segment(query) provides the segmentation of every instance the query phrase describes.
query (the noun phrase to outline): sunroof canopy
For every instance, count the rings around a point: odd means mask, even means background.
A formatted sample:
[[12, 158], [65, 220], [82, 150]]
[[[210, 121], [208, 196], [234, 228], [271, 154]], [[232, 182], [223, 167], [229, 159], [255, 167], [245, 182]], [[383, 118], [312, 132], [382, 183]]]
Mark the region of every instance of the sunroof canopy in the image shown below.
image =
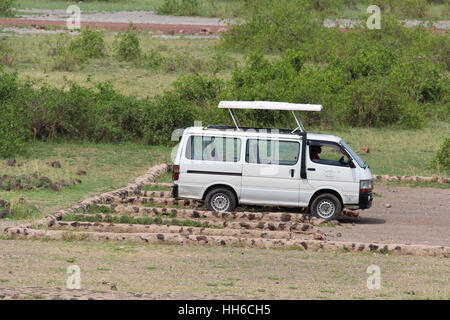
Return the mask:
[[305, 104], [299, 104], [282, 102], [262, 101], [221, 101], [219, 104], [219, 108], [236, 109], [248, 109], [271, 110], [299, 111], [321, 111], [323, 105]]

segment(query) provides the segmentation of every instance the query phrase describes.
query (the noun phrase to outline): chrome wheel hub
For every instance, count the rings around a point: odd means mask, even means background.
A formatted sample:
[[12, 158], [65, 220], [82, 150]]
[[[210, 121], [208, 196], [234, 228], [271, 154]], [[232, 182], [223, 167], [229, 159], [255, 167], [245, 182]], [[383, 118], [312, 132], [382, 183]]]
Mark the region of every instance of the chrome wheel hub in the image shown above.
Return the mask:
[[318, 215], [323, 218], [325, 218], [325, 219], [330, 217], [334, 214], [336, 209], [334, 204], [331, 201], [327, 200], [321, 200], [317, 207]]
[[225, 195], [220, 193], [215, 195], [214, 195], [212, 199], [211, 200], [211, 205], [214, 210], [218, 212], [222, 212], [228, 210], [230, 203], [228, 197]]

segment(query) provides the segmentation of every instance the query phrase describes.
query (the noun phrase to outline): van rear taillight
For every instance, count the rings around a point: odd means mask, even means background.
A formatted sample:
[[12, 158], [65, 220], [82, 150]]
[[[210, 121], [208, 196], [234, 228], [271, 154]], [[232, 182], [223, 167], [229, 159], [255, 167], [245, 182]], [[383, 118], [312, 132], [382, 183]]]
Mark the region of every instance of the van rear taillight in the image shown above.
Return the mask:
[[177, 181], [179, 178], [179, 174], [180, 166], [178, 165], [174, 165], [173, 168], [173, 181]]

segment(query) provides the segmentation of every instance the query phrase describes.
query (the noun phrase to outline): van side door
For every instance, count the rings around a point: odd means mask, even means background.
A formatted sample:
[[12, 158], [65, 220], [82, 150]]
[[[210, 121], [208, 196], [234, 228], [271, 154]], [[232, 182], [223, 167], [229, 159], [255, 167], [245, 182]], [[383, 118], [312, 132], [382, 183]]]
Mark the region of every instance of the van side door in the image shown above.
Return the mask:
[[301, 145], [300, 141], [292, 140], [283, 140], [255, 138], [247, 138], [246, 143], [245, 158], [243, 163], [242, 180], [242, 185], [240, 202], [248, 204], [266, 205], [297, 206], [299, 201], [300, 171], [300, 155]]
[[342, 197], [344, 204], [357, 204], [359, 200], [359, 171], [350, 160], [349, 156], [338, 143], [327, 141], [319, 141], [309, 140], [308, 144], [306, 160], [307, 176], [307, 185], [302, 185], [301, 202], [308, 203], [311, 196], [318, 190], [326, 188], [336, 190]]

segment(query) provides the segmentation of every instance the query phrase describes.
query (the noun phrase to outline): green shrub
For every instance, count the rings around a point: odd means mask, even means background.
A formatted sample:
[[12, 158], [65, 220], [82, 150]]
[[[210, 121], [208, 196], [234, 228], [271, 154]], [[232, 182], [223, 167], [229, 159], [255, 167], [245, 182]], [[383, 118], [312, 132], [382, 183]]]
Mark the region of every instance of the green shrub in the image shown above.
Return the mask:
[[105, 55], [105, 45], [102, 32], [91, 29], [88, 27], [82, 29], [80, 35], [72, 38], [66, 34], [59, 34], [55, 42], [50, 44], [48, 54], [53, 57], [53, 70], [73, 71], [76, 70], [86, 62], [89, 58], [98, 58]]
[[69, 45], [69, 50], [80, 53], [84, 58], [99, 58], [105, 56], [105, 44], [104, 39], [103, 32], [92, 29], [88, 26], [81, 29], [81, 34], [72, 40]]
[[23, 201], [19, 200], [12, 200], [8, 208], [9, 212], [6, 216], [6, 218], [13, 220], [22, 220], [38, 218], [40, 216], [41, 212], [37, 207], [31, 204], [25, 203]]
[[15, 2], [15, 0], [0, 0], [0, 16], [11, 16], [12, 14], [11, 9], [13, 6]]
[[[382, 10], [397, 14], [405, 18], [424, 18], [427, 14], [429, 7], [429, 1], [425, 0], [404, 0], [400, 1], [396, 0], [380, 0], [376, 3], [382, 8]], [[366, 1], [366, 4], [373, 4], [369, 1]]]
[[9, 66], [13, 65], [14, 61], [14, 52], [7, 41], [8, 40], [3, 39], [0, 39], [0, 66]]
[[450, 169], [450, 137], [449, 137], [444, 140], [444, 141], [440, 148], [436, 153], [434, 158], [432, 161], [431, 166], [436, 169], [441, 170], [443, 169], [446, 170]]
[[169, 15], [190, 16], [196, 16], [201, 14], [200, 2], [197, 0], [165, 0], [156, 10], [157, 14], [164, 15]]
[[130, 23], [127, 31], [123, 33], [118, 34], [115, 39], [113, 46], [116, 56], [119, 60], [123, 61], [136, 62], [141, 55], [140, 41], [137, 33], [137, 29], [134, 25]]
[[29, 121], [28, 121], [25, 107], [22, 103], [17, 103], [17, 97], [20, 97], [23, 93], [17, 82], [17, 74], [0, 73], [0, 153], [0, 157], [4, 158], [13, 156], [22, 153], [26, 151], [30, 140]]

